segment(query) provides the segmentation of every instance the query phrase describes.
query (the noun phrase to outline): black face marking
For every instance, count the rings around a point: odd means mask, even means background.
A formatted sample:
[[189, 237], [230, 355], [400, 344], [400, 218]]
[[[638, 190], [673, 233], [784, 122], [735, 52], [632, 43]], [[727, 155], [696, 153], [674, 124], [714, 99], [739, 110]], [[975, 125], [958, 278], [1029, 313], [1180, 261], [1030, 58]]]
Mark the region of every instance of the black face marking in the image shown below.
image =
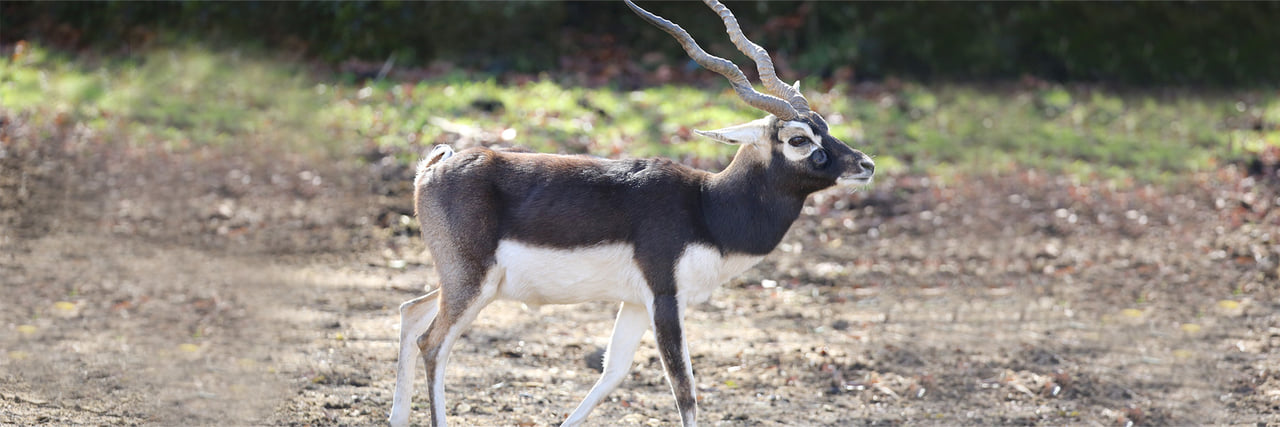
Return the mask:
[[828, 161], [828, 155], [824, 149], [819, 149], [810, 154], [810, 161], [813, 163], [814, 167], [819, 169], [823, 168], [827, 165]]

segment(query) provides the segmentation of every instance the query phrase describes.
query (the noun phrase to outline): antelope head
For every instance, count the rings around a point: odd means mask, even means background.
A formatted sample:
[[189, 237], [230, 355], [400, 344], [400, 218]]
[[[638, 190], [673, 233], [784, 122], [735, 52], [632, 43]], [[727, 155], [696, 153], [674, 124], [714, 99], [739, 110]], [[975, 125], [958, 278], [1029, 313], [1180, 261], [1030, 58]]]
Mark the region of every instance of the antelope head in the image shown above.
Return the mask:
[[673, 36], [696, 63], [727, 78], [738, 96], [749, 105], [770, 114], [766, 117], [748, 123], [712, 131], [694, 131], [700, 135], [720, 142], [742, 146], [736, 159], [746, 157], [749, 163], [762, 164], [766, 167], [783, 169], [786, 173], [773, 173], [769, 176], [785, 177], [798, 192], [805, 195], [838, 184], [868, 185], [874, 173], [874, 162], [865, 154], [852, 148], [831, 134], [829, 125], [820, 114], [810, 109], [808, 101], [799, 90], [799, 80], [789, 86], [779, 78], [767, 51], [747, 38], [729, 9], [716, 0], [704, 0], [720, 17], [733, 44], [755, 62], [762, 83], [767, 93], [756, 91], [741, 70], [730, 61], [709, 54], [680, 26], [641, 8], [630, 0], [625, 3], [642, 18]]

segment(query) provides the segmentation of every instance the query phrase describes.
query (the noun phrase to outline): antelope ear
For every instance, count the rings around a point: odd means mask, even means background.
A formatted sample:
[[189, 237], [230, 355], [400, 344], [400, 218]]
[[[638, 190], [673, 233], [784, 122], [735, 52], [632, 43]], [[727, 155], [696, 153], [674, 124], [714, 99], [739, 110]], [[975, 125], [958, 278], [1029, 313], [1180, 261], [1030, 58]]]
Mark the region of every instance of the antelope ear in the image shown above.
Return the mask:
[[794, 82], [793, 87], [796, 91], [800, 91], [800, 81], [798, 80]]
[[741, 144], [760, 143], [765, 142], [765, 137], [769, 122], [769, 118], [768, 117], [743, 124], [711, 131], [693, 130], [699, 135], [727, 144]]

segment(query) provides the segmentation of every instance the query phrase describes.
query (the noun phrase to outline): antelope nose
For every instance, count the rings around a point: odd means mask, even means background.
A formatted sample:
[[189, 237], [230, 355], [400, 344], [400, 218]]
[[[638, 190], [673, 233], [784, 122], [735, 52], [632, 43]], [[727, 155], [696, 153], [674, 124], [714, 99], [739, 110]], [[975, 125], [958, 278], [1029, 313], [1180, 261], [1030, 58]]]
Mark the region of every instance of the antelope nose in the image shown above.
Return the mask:
[[864, 157], [858, 161], [858, 165], [867, 173], [869, 174], [874, 172], [875, 166], [874, 162], [870, 158]]

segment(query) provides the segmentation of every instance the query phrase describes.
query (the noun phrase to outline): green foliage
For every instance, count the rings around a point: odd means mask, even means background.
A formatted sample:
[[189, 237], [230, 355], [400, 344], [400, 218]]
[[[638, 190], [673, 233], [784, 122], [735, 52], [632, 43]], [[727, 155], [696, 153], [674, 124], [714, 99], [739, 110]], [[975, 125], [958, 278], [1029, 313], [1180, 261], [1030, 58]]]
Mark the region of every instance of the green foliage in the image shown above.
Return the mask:
[[[1274, 85], [1280, 82], [1280, 2], [772, 2], [759, 1], [731, 4], [748, 35], [806, 75], [829, 75], [835, 70], [852, 69], [860, 79], [895, 76], [924, 81], [957, 81], [1035, 77], [1056, 81], [1098, 81], [1136, 85]], [[0, 19], [0, 40], [36, 39], [76, 49], [91, 45], [107, 51], [131, 51], [170, 31], [200, 42], [218, 41], [230, 46], [260, 45], [334, 62], [355, 58], [378, 61], [394, 56], [399, 64], [424, 64], [443, 61], [492, 72], [539, 72], [563, 66], [562, 57], [592, 56], [600, 51], [665, 52], [676, 58], [684, 55], [668, 37], [637, 18], [619, 2], [556, 2], [534, 1], [482, 2], [223, 2], [219, 1], [143, 2], [117, 0], [100, 2], [8, 2]], [[699, 2], [642, 2], [644, 7], [678, 22], [714, 52], [740, 58], [723, 40], [723, 25]]]
[[[123, 60], [76, 61], [33, 46], [21, 58], [0, 61], [0, 109], [36, 117], [67, 116], [104, 136], [147, 147], [157, 144], [178, 151], [209, 147], [250, 153], [267, 146], [314, 156], [345, 157], [371, 146], [406, 147], [404, 162], [433, 143], [448, 141], [463, 129], [484, 135], [483, 141], [505, 140], [543, 152], [584, 153], [610, 157], [666, 156], [724, 165], [736, 149], [696, 137], [690, 129], [713, 129], [753, 120], [763, 115], [741, 103], [727, 86], [711, 91], [679, 86], [664, 86], [631, 91], [561, 86], [548, 79], [507, 86], [489, 77], [473, 80], [463, 73], [416, 83], [381, 81], [364, 85], [312, 76], [296, 64], [238, 52], [212, 52], [193, 47], [157, 51]], [[841, 84], [823, 92], [806, 92], [815, 110], [823, 112], [837, 136], [875, 156], [883, 171], [945, 175], [1001, 172], [1020, 166], [1084, 178], [1168, 182], [1271, 147], [1280, 147], [1280, 101], [1275, 92], [1211, 93], [1116, 92], [1048, 86], [1042, 89], [982, 89], [971, 85], [906, 85], [902, 89], [855, 97]]]
[[195, 146], [215, 146], [238, 147], [247, 139], [270, 133], [270, 144], [286, 148], [311, 146], [329, 139], [312, 130], [312, 109], [321, 103], [315, 95], [305, 89], [311, 80], [294, 65], [276, 62], [237, 53], [213, 53], [193, 48], [156, 51], [141, 57], [110, 61], [95, 66], [74, 62], [36, 47], [31, 47], [19, 59], [0, 62], [0, 106], [10, 110], [70, 115], [71, 119], [88, 123], [100, 132], [124, 132], [127, 141], [137, 145], [160, 144], [176, 149]]
[[[1058, 81], [1108, 81], [1135, 85], [1204, 84], [1232, 85], [1280, 82], [1280, 57], [1271, 53], [1280, 39], [1280, 4], [1256, 2], [1211, 3], [1197, 2], [860, 2], [849, 3], [817, 2], [805, 23], [822, 31], [799, 31], [794, 35], [779, 34], [777, 40], [763, 40], [770, 47], [793, 37], [799, 39], [783, 46], [795, 46], [797, 61], [810, 69], [834, 68], [833, 64], [854, 64], [860, 73], [878, 77], [895, 75], [926, 79], [965, 80], [1033, 76]], [[788, 13], [798, 8], [792, 5], [770, 4], [773, 13]]]

